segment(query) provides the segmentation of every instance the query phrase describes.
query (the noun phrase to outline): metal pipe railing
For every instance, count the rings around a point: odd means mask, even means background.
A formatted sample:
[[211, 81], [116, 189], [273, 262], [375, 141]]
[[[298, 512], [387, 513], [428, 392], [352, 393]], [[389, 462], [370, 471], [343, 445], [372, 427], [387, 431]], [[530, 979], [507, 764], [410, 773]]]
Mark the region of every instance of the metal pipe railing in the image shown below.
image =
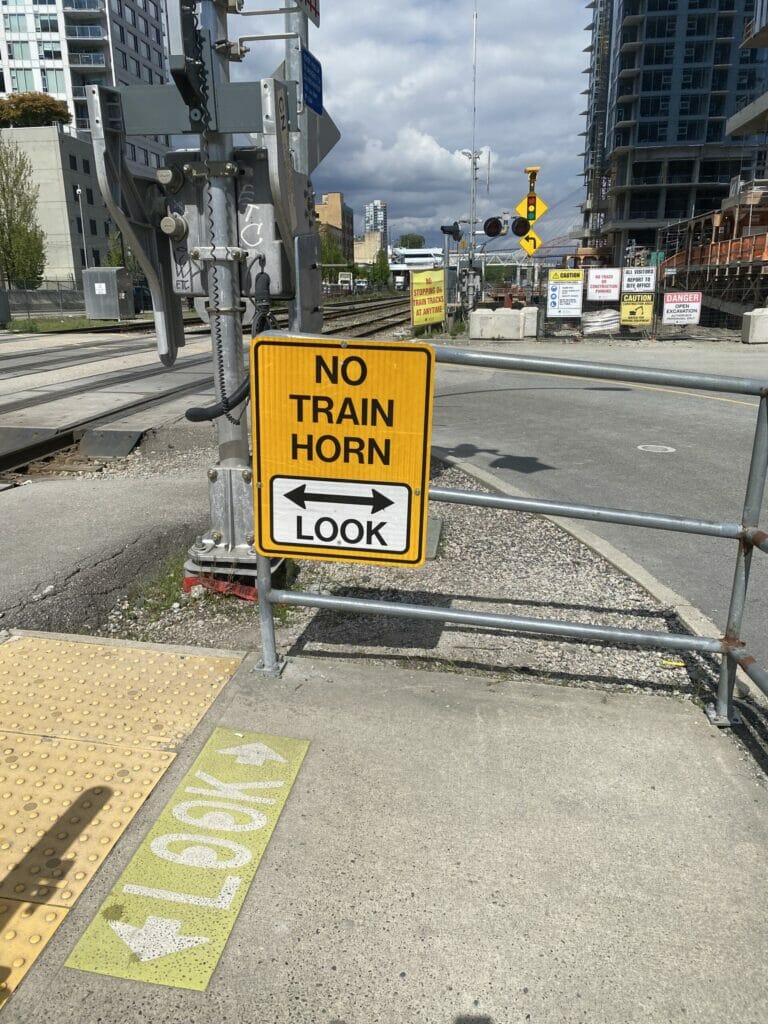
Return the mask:
[[314, 594], [272, 589], [268, 595], [268, 601], [285, 605], [305, 606], [365, 614], [374, 614], [511, 630], [566, 640], [597, 641], [643, 647], [718, 654], [728, 654], [730, 646], [720, 639], [676, 634], [657, 633], [583, 624], [565, 621], [514, 616], [382, 601]]
[[703, 520], [632, 511], [599, 506], [583, 505], [536, 499], [527, 499], [490, 494], [431, 487], [429, 491], [429, 499], [449, 503], [503, 509], [556, 516], [658, 529], [745, 541], [768, 552], [768, 537], [759, 529], [748, 529], [737, 523], [720, 523]]
[[692, 518], [589, 505], [461, 491], [437, 487], [429, 488], [431, 500], [606, 522], [736, 540], [738, 552], [725, 635], [722, 639], [676, 634], [656, 633], [561, 621], [389, 602], [302, 593], [270, 588], [268, 577], [259, 578], [259, 590], [264, 600], [262, 627], [265, 666], [278, 664], [274, 646], [274, 631], [264, 627], [273, 603], [367, 614], [377, 614], [509, 630], [564, 640], [577, 640], [723, 655], [717, 701], [709, 716], [718, 725], [730, 725], [733, 720], [733, 693], [737, 666], [768, 696], [768, 675], [747, 652], [740, 638], [746, 601], [752, 553], [755, 548], [768, 552], [768, 533], [760, 529], [758, 523], [768, 476], [768, 382], [758, 379], [537, 357], [514, 356], [433, 346], [438, 363], [543, 374], [566, 374], [572, 377], [678, 387], [688, 389], [751, 395], [759, 398], [758, 414], [741, 523], [724, 523]]
[[567, 374], [574, 377], [674, 386], [689, 389], [752, 395], [760, 397], [768, 393], [768, 381], [756, 378], [746, 378], [638, 367], [632, 368], [610, 363], [594, 363], [538, 357], [511, 356], [478, 351], [460, 350], [442, 346], [434, 346], [437, 361], [441, 363], [476, 367], [548, 374]]

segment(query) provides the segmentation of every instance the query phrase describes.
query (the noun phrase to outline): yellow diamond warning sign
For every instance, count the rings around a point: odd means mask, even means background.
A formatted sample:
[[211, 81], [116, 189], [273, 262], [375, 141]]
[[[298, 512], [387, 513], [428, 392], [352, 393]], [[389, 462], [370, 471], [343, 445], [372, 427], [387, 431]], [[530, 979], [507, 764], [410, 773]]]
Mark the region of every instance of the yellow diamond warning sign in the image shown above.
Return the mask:
[[425, 558], [427, 503], [435, 353], [429, 346], [405, 343], [370, 343], [301, 337], [259, 335], [252, 341], [251, 366], [255, 523], [255, 547], [260, 554], [387, 564], [421, 564]]
[[541, 245], [541, 239], [532, 228], [530, 229], [527, 234], [519, 239], [519, 244], [529, 256], [534, 256]]

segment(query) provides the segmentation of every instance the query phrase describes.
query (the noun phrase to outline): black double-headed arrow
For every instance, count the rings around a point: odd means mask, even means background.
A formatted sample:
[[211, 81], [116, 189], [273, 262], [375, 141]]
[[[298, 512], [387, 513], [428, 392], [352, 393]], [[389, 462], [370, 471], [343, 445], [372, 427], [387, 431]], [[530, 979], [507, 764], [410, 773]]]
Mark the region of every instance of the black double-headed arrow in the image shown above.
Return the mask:
[[373, 488], [370, 496], [344, 495], [340, 494], [336, 495], [319, 493], [307, 493], [306, 484], [302, 484], [291, 491], [285, 493], [285, 497], [297, 504], [300, 508], [305, 509], [308, 502], [316, 502], [340, 504], [361, 505], [370, 506], [371, 513], [379, 512], [393, 504], [391, 500]]

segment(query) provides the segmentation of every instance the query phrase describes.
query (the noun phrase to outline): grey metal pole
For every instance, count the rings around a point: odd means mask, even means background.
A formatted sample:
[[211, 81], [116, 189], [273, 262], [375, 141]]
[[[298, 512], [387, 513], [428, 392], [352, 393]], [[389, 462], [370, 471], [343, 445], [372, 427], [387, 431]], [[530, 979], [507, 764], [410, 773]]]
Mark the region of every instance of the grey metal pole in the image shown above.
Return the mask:
[[[224, 393], [232, 395], [244, 379], [245, 369], [241, 315], [241, 295], [238, 263], [227, 255], [229, 249], [237, 245], [236, 228], [236, 198], [233, 178], [227, 174], [206, 177], [203, 200], [208, 218], [209, 243], [214, 249], [209, 266], [209, 309], [216, 395], [221, 402]], [[220, 532], [227, 532], [219, 541], [231, 549], [247, 542], [238, 533], [238, 506], [247, 499], [242, 490], [242, 481], [251, 478], [251, 469], [247, 419], [242, 404], [216, 420], [219, 455], [218, 468], [212, 476], [211, 505], [220, 509]], [[257, 580], [260, 596], [260, 615], [263, 665], [265, 671], [274, 672], [278, 666], [271, 608], [266, 598], [271, 586], [271, 567], [268, 557], [257, 556]], [[210, 0], [201, 0], [200, 28], [209, 31], [212, 41], [226, 40], [228, 36], [227, 11]], [[209, 164], [221, 165], [232, 160], [235, 153], [232, 134], [209, 131], [202, 142]], [[223, 52], [214, 50], [212, 54], [213, 73], [216, 81], [229, 81], [229, 64]]]
[[[217, 249], [209, 265], [209, 314], [214, 363], [214, 377], [217, 396], [221, 401], [223, 390], [230, 396], [239, 387], [245, 375], [240, 304], [239, 266], [234, 260], [226, 258], [224, 250], [236, 244], [234, 219], [236, 203], [233, 179], [229, 175], [207, 177], [204, 187], [204, 203], [208, 214], [209, 244]], [[220, 466], [248, 468], [250, 464], [247, 425], [241, 406], [216, 420]], [[211, 0], [202, 0], [200, 20], [201, 28], [209, 31], [213, 41], [227, 39], [227, 12]], [[209, 131], [206, 136], [209, 162], [224, 163], [233, 159], [233, 136]], [[229, 78], [229, 64], [222, 52], [212, 51], [213, 73], [216, 81], [228, 82]]]
[[[302, 48], [308, 48], [308, 17], [306, 13], [295, 10], [285, 15], [285, 32], [294, 36], [286, 40], [285, 49], [285, 68], [286, 80], [302, 83]], [[306, 175], [310, 174], [309, 165], [308, 140], [308, 119], [301, 89], [298, 90], [298, 130], [291, 132], [291, 147], [296, 171]]]
[[[742, 519], [744, 528], [752, 528], [758, 525], [768, 472], [768, 400], [764, 396], [760, 401]], [[739, 545], [726, 628], [726, 640], [740, 640], [753, 551], [753, 545], [745, 538]], [[715, 724], [727, 726], [733, 723], [733, 694], [737, 664], [732, 658], [724, 657], [721, 664], [717, 699], [712, 719]]]

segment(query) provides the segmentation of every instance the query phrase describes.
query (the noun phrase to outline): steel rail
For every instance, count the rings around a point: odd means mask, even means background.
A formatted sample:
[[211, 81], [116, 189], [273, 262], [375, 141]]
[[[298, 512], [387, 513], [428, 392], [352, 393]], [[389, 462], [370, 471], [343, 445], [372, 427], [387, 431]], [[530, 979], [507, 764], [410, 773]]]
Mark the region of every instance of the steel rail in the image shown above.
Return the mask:
[[271, 604], [313, 607], [360, 614], [372, 614], [495, 628], [546, 636], [564, 640], [603, 641], [613, 644], [625, 644], [642, 647], [720, 654], [730, 654], [731, 646], [721, 639], [677, 634], [666, 634], [589, 625], [565, 621], [501, 615], [418, 605], [322, 595], [276, 589], [271, 589], [266, 596]]
[[429, 499], [440, 502], [494, 508], [564, 517], [681, 532], [737, 540], [744, 540], [768, 553], [768, 535], [758, 529], [745, 527], [738, 523], [723, 523], [651, 513], [645, 513], [607, 507], [576, 504], [535, 499], [527, 499], [482, 493], [439, 488], [429, 488]]
[[768, 395], [768, 379], [737, 377], [639, 367], [634, 368], [608, 363], [590, 363], [541, 357], [535, 357], [504, 355], [474, 350], [460, 350], [435, 344], [434, 349], [438, 363], [547, 374], [567, 374], [578, 377], [660, 385], [670, 385], [686, 389], [753, 395], [757, 397]]

